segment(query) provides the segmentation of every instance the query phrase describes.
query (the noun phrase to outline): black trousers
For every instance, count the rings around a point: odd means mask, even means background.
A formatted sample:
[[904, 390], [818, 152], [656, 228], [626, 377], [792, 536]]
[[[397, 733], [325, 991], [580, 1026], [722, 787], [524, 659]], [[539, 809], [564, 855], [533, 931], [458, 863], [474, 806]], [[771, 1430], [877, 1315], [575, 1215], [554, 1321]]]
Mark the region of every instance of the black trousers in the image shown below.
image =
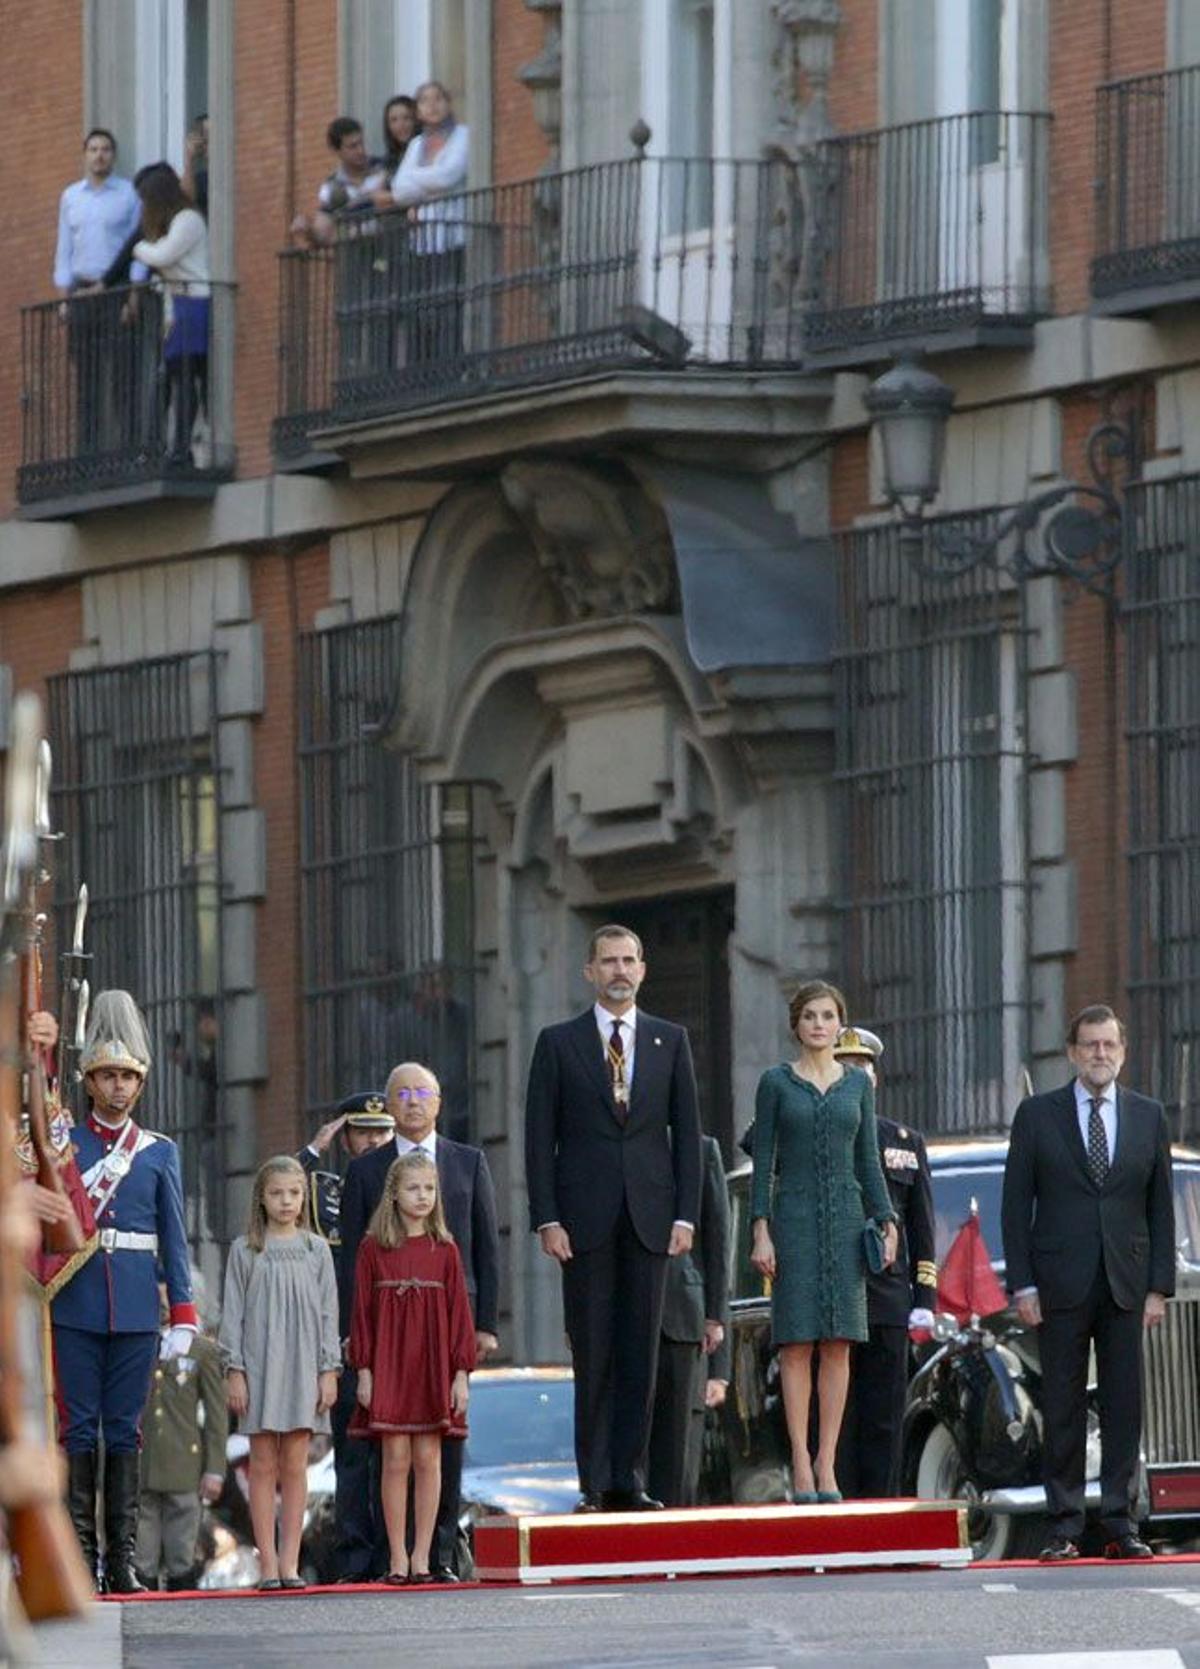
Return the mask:
[[846, 1498], [877, 1499], [894, 1496], [898, 1491], [902, 1421], [908, 1378], [908, 1335], [906, 1325], [870, 1325], [868, 1341], [852, 1346], [849, 1393], [837, 1452], [836, 1469], [839, 1487]]
[[340, 1376], [338, 1398], [331, 1413], [336, 1476], [335, 1497], [336, 1554], [338, 1575], [344, 1579], [365, 1580], [372, 1574], [376, 1537], [371, 1484], [373, 1442], [347, 1436], [347, 1428], [356, 1406], [357, 1373], [348, 1367]]
[[699, 1343], [680, 1342], [664, 1335], [660, 1338], [648, 1462], [648, 1493], [668, 1506], [690, 1506], [696, 1503], [702, 1454], [703, 1408], [707, 1360]]
[[1102, 1262], [1085, 1302], [1070, 1309], [1044, 1310], [1039, 1339], [1042, 1378], [1044, 1479], [1050, 1516], [1058, 1533], [1077, 1541], [1085, 1525], [1086, 1391], [1090, 1343], [1095, 1344], [1101, 1436], [1101, 1521], [1110, 1538], [1127, 1534], [1131, 1528], [1131, 1493], [1138, 1456], [1142, 1414], [1141, 1394], [1142, 1308], [1122, 1309], [1114, 1300]]
[[644, 1489], [668, 1257], [645, 1248], [624, 1205], [609, 1238], [596, 1249], [578, 1251], [563, 1267], [565, 1322], [571, 1345], [575, 1380], [575, 1449], [581, 1489], [586, 1493]]

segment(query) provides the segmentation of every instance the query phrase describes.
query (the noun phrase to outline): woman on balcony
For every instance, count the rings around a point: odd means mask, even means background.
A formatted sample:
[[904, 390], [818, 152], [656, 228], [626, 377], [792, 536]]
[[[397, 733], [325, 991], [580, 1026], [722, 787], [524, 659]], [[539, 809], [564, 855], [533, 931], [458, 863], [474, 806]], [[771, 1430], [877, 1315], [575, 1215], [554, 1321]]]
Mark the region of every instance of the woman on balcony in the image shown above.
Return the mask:
[[135, 182], [142, 202], [142, 238], [134, 247], [133, 256], [155, 274], [164, 295], [162, 359], [166, 374], [166, 415], [169, 428], [168, 463], [187, 466], [195, 463], [193, 431], [197, 418], [205, 412], [207, 401], [207, 365], [210, 328], [211, 294], [206, 222], [184, 192], [177, 172], [164, 162], [142, 171]]
[[[783, 1398], [792, 1452], [793, 1499], [798, 1502], [840, 1502], [834, 1462], [849, 1384], [850, 1344], [868, 1339], [863, 1228], [869, 1218], [883, 1229], [885, 1263], [894, 1261], [897, 1244], [896, 1219], [879, 1161], [872, 1086], [866, 1073], [836, 1061], [833, 1050], [847, 1013], [841, 992], [824, 981], [810, 981], [798, 990], [789, 1007], [789, 1024], [799, 1044], [798, 1059], [770, 1068], [759, 1081], [756, 1104], [751, 1215], [753, 1227], [752, 1266], [772, 1282], [772, 1336], [779, 1353]], [[818, 1448], [814, 1463], [808, 1448], [813, 1355], [820, 1351]]]
[[427, 81], [418, 88], [416, 96], [420, 133], [409, 143], [390, 186], [394, 203], [407, 211], [410, 261], [400, 307], [407, 320], [408, 362], [444, 359], [462, 353], [462, 311], [467, 202], [461, 194], [468, 183], [469, 128], [455, 119], [448, 90], [438, 81]]

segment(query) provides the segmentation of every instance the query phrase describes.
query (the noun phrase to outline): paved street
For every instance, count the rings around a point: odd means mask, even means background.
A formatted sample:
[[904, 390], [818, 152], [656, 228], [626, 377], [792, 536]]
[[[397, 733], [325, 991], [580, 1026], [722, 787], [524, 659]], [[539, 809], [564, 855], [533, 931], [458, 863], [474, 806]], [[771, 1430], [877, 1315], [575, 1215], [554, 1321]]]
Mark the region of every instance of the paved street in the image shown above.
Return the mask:
[[66, 1656], [62, 1633], [46, 1665], [92, 1669], [294, 1669], [298, 1661], [355, 1669], [393, 1669], [399, 1658], [432, 1669], [530, 1669], [567, 1664], [583, 1669], [685, 1669], [706, 1664], [752, 1669], [821, 1664], [844, 1669], [1121, 1669], [1200, 1669], [1200, 1563], [1137, 1569], [1027, 1570], [740, 1579], [611, 1585], [548, 1591], [356, 1595], [143, 1604], [123, 1607], [121, 1646], [104, 1607], [103, 1630], [83, 1650], [85, 1629]]

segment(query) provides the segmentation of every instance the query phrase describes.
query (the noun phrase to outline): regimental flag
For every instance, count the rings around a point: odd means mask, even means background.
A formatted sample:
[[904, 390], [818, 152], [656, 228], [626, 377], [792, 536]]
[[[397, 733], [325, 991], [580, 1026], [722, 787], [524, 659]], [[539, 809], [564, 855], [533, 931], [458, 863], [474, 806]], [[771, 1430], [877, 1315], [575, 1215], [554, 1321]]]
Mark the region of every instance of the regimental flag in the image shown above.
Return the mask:
[[[98, 1243], [93, 1207], [82, 1181], [71, 1140], [72, 1120], [58, 1102], [57, 1094], [51, 1090], [46, 1099], [47, 1132], [54, 1162], [60, 1174], [64, 1193], [73, 1207], [83, 1242], [78, 1250], [62, 1251], [47, 1249], [46, 1242], [49, 1237], [44, 1233], [40, 1245], [27, 1262], [27, 1275], [36, 1295], [48, 1305], [95, 1251]], [[29, 1132], [24, 1130], [17, 1144], [17, 1159], [20, 1172], [32, 1182], [37, 1180], [38, 1163]]]
[[937, 1310], [953, 1314], [961, 1326], [973, 1316], [989, 1316], [1007, 1307], [1007, 1297], [993, 1270], [977, 1213], [973, 1211], [963, 1224], [947, 1252], [938, 1277]]

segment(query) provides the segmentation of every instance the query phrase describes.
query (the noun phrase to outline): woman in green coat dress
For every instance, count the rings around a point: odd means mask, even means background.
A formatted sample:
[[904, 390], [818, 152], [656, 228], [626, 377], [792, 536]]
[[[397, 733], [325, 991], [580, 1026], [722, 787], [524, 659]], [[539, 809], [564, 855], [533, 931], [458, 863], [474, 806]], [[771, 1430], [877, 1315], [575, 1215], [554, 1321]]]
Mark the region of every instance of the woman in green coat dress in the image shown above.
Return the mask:
[[[779, 1351], [783, 1396], [793, 1459], [793, 1499], [801, 1502], [841, 1500], [835, 1476], [835, 1456], [849, 1382], [850, 1344], [867, 1339], [863, 1230], [869, 1218], [884, 1227], [884, 1261], [893, 1262], [897, 1246], [896, 1220], [879, 1161], [872, 1085], [865, 1073], [834, 1060], [837, 1033], [846, 1023], [846, 1002], [836, 987], [814, 980], [802, 986], [789, 1005], [789, 1025], [799, 1044], [798, 1058], [767, 1070], [760, 1079], [756, 1100], [752, 1204], [754, 1268], [772, 1281], [772, 1337]], [[820, 1347], [818, 1452], [813, 1463], [808, 1446], [813, 1352]]]

